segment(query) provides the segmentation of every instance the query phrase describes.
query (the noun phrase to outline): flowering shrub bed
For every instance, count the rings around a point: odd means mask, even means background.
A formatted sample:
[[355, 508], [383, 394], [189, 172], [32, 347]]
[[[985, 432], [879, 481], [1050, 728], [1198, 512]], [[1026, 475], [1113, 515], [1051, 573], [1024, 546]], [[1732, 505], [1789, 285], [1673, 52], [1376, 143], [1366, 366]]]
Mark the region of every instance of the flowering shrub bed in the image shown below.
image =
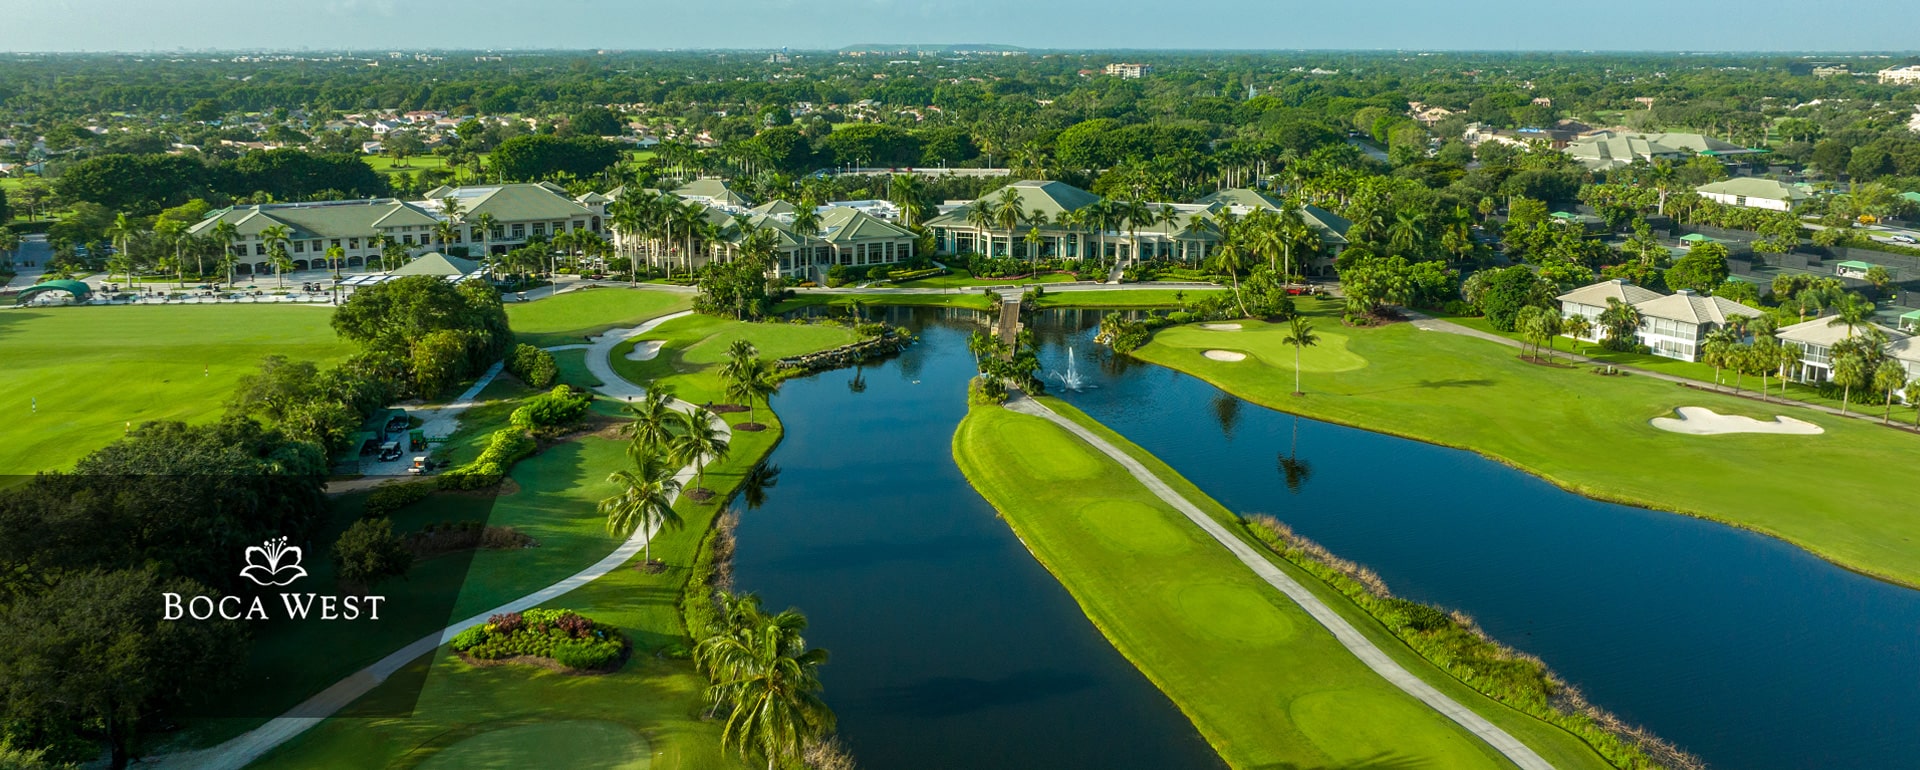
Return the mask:
[[605, 671], [618, 664], [628, 649], [628, 639], [613, 627], [599, 623], [569, 610], [530, 609], [524, 612], [493, 615], [485, 624], [467, 629], [456, 636], [451, 643], [453, 649], [475, 660], [498, 661], [524, 657], [550, 660], [562, 668], [575, 671]]

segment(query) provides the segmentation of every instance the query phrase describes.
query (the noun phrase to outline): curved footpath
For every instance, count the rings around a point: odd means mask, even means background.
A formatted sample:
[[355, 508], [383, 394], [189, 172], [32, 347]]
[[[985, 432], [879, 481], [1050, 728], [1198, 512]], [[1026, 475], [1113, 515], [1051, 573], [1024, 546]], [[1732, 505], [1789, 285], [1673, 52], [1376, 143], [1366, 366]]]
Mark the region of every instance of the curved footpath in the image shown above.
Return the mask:
[[[141, 763], [152, 767], [203, 770], [238, 770], [316, 725], [374, 689], [406, 664], [437, 649], [462, 631], [485, 622], [490, 615], [529, 610], [608, 574], [639, 554], [657, 529], [637, 531], [607, 556], [579, 572], [549, 586], [447, 626], [443, 631], [421, 638], [340, 681], [261, 726], [218, 745], [204, 749], [163, 755]], [[620, 377], [605, 360], [618, 342], [643, 333], [667, 321], [692, 314], [690, 310], [656, 318], [633, 328], [609, 330], [584, 347], [588, 350], [588, 368], [603, 383], [594, 389], [609, 397], [623, 399], [644, 394], [646, 390]], [[677, 473], [675, 479], [685, 486], [696, 473], [691, 463]], [[718, 427], [731, 437], [731, 428], [717, 418]], [[676, 401], [676, 407], [686, 412], [695, 405]]]
[[1381, 677], [1476, 735], [1523, 770], [1552, 770], [1553, 766], [1526, 745], [1469, 708], [1463, 706], [1400, 666], [1319, 598], [1178, 493], [1130, 455], [1076, 422], [1066, 419], [1032, 398], [1020, 397], [1007, 403], [1007, 409], [1048, 420], [1073, 434], [1118, 463], [1159, 498], [1175, 508], [1223, 546], [1264, 581], [1279, 590], [1326, 627], [1341, 644]]

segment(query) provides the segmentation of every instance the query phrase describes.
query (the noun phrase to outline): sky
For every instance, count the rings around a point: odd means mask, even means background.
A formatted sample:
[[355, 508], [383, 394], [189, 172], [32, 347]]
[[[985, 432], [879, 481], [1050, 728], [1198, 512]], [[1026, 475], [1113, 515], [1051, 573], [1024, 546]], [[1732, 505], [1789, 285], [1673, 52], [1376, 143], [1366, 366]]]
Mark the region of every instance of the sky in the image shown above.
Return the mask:
[[1849, 0], [1844, 13], [1823, 11], [1819, 0], [1606, 0], [1602, 2], [1523, 0], [1375, 0], [1363, 3], [1286, 0], [602, 0], [113, 0], [0, 0], [0, 51], [92, 51], [556, 48], [571, 49], [767, 48], [820, 49], [870, 43], [996, 43], [1055, 49], [1332, 49], [1699, 51], [1909, 51], [1920, 43], [1911, 33], [1913, 0]]

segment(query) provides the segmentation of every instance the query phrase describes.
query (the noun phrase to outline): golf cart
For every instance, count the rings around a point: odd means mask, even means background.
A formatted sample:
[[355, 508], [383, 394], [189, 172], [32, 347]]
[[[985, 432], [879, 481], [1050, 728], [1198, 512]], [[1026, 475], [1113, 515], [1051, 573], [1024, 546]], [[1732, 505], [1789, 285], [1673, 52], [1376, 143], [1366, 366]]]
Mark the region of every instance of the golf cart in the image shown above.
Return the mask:
[[398, 441], [387, 441], [381, 447], [378, 456], [378, 460], [383, 461], [390, 461], [399, 459], [402, 455], [402, 450]]

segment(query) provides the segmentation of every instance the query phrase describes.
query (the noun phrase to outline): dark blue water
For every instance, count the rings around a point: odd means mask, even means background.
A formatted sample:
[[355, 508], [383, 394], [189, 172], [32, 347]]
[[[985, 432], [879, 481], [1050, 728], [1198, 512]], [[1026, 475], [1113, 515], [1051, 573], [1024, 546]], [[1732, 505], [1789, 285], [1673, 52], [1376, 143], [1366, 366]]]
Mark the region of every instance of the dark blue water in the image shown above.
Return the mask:
[[923, 342], [881, 365], [787, 381], [773, 401], [786, 427], [786, 438], [768, 459], [782, 470], [763, 507], [744, 512], [736, 556], [736, 588], [759, 593], [769, 608], [798, 607], [810, 617], [809, 642], [833, 654], [822, 674], [826, 700], [839, 716], [840, 733], [864, 768], [1219, 768], [1221, 763], [1183, 715], [1097, 632], [1063, 588], [1031, 556], [989, 505], [972, 490], [951, 459], [951, 436], [966, 411], [965, 384], [974, 369], [963, 338], [978, 323], [972, 315], [919, 311], [895, 319], [916, 320]]
[[[1051, 372], [1063, 367], [1069, 344], [1092, 390], [1059, 395], [1156, 455], [1232, 510], [1272, 514], [1341, 556], [1374, 568], [1400, 596], [1466, 611], [1496, 638], [1543, 660], [1597, 703], [1723, 768], [1909, 768], [1920, 766], [1920, 593], [1847, 572], [1780, 541], [1698, 519], [1593, 501], [1470, 453], [1294, 417], [1238, 400], [1195, 378], [1148, 364], [1116, 365], [1084, 331], [1096, 313], [1052, 316], [1043, 361]], [[1305, 462], [1311, 474], [1291, 492], [1279, 461], [1284, 454]], [[1793, 472], [1786, 457], [1779, 472]]]

